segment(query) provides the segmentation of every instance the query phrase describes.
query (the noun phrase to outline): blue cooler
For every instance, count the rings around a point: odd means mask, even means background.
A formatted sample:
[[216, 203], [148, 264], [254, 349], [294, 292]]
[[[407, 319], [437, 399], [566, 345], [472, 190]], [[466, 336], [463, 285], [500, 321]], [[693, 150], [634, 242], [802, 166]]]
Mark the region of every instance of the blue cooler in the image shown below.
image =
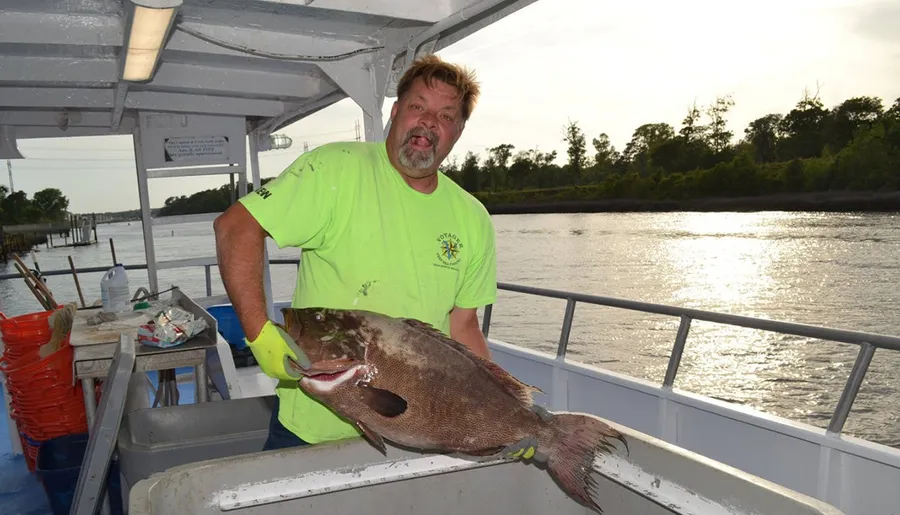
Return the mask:
[[245, 335], [232, 305], [227, 305], [211, 306], [205, 310], [217, 320], [218, 331], [229, 344], [237, 349], [243, 349], [247, 347], [244, 339]]

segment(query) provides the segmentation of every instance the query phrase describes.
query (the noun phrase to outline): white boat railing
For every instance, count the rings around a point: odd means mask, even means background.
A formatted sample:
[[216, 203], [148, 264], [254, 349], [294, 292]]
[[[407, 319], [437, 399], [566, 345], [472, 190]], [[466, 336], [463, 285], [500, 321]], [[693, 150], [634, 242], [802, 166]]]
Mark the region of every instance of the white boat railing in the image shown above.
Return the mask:
[[[559, 361], [566, 361], [567, 350], [576, 304], [583, 303], [681, 318], [662, 384], [663, 388], [672, 389], [680, 364], [692, 321], [696, 320], [857, 345], [859, 350], [839, 400], [834, 409], [827, 429], [828, 433], [835, 435], [841, 434], [875, 352], [879, 348], [894, 351], [900, 350], [900, 338], [881, 334], [833, 328], [767, 319], [623, 299], [614, 297], [594, 295], [498, 282], [498, 289], [505, 291], [565, 300], [566, 304], [556, 356]], [[204, 266], [206, 298], [218, 299], [212, 295], [212, 267], [217, 265], [215, 258], [182, 259], [165, 268], [185, 268], [199, 266]], [[484, 307], [482, 330], [485, 336], [489, 335], [493, 305]], [[76, 270], [78, 274], [105, 273], [109, 267], [84, 267]], [[269, 265], [299, 265], [299, 258], [269, 260]], [[72, 269], [40, 271], [41, 276], [55, 276], [72, 274]], [[20, 278], [20, 274], [0, 274], [0, 281]], [[129, 270], [148, 269], [146, 264], [124, 266]], [[227, 303], [227, 296], [222, 296], [221, 300]]]
[[[629, 300], [613, 297], [593, 295], [504, 283], [497, 284], [500, 290], [566, 300], [566, 305], [557, 352], [557, 359], [565, 360], [576, 303], [581, 302], [589, 304], [618, 308], [652, 314], [666, 315], [680, 318], [680, 323], [669, 359], [662, 387], [671, 389], [680, 364], [692, 321], [696, 320], [844, 343], [859, 345], [858, 353], [839, 400], [834, 409], [827, 431], [836, 435], [841, 433], [877, 348], [895, 351], [900, 349], [900, 338], [886, 335], [781, 321]], [[492, 306], [487, 306], [484, 311], [482, 329], [485, 335], [489, 334]]]

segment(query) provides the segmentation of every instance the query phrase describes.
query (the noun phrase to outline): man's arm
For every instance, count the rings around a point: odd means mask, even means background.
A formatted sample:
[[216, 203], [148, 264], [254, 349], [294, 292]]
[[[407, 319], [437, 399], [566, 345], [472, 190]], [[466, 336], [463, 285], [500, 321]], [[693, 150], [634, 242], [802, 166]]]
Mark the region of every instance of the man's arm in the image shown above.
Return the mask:
[[215, 219], [214, 226], [218, 267], [227, 293], [231, 301], [248, 340], [255, 340], [268, 319], [263, 284], [263, 251], [267, 234], [256, 220], [244, 206], [238, 202], [229, 207], [224, 213]]
[[463, 308], [456, 306], [450, 313], [450, 337], [455, 340], [465, 345], [477, 355], [483, 358], [490, 360], [491, 356], [486, 339], [480, 328], [476, 308]]

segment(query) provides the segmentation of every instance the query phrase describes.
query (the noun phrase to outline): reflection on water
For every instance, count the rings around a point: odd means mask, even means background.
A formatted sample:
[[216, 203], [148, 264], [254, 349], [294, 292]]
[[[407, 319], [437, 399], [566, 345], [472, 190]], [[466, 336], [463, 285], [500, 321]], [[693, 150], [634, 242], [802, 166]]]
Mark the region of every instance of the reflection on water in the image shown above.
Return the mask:
[[[895, 308], [900, 233], [894, 215], [874, 214], [765, 213], [652, 213], [640, 214], [533, 215], [496, 217], [500, 258], [501, 280], [738, 314], [897, 335], [900, 316]], [[676, 383], [677, 387], [819, 426], [826, 427], [856, 356], [858, 347], [705, 322], [693, 321]], [[578, 304], [569, 347], [574, 359], [657, 382], [662, 381], [679, 322], [676, 318]], [[897, 353], [878, 351], [845, 428], [848, 433], [899, 446], [900, 438], [896, 433], [898, 386], [893, 372], [900, 363]], [[555, 353], [565, 302], [503, 292], [494, 311], [493, 337]]]
[[[672, 304], [753, 316], [766, 316], [750, 309], [775, 291], [772, 266], [788, 258], [785, 254], [797, 250], [781, 248], [776, 241], [765, 238], [785, 215], [779, 213], [751, 214], [722, 213], [715, 216], [705, 216], [699, 213], [686, 213], [669, 222], [679, 238], [666, 245], [666, 265], [671, 274], [684, 276], [683, 285], [672, 292]], [[769, 390], [768, 375], [798, 367], [783, 356], [775, 356], [771, 348], [770, 335], [738, 327], [694, 321], [692, 327], [690, 351], [686, 352], [680, 370], [679, 386], [689, 384], [704, 387], [708, 395], [743, 404], [752, 404], [761, 391]]]
[[[896, 216], [886, 214], [763, 213], [619, 213], [495, 216], [500, 281], [754, 316], [897, 335], [900, 318], [897, 303], [900, 232]], [[676, 383], [678, 388], [742, 404], [825, 428], [856, 356], [855, 346], [693, 321]], [[580, 304], [576, 308], [569, 346], [570, 358], [660, 383], [663, 378], [679, 321], [672, 317]], [[900, 354], [878, 350], [846, 427], [846, 432], [891, 445], [900, 445], [897, 433]], [[493, 312], [491, 336], [555, 355], [566, 302], [501, 291]], [[128, 264], [144, 262], [140, 224], [100, 225], [101, 246], [39, 251], [41, 269], [68, 269], [67, 255], [71, 253], [78, 267], [111, 265], [108, 238], [114, 237], [118, 259]], [[157, 260], [215, 256], [211, 223], [156, 227]], [[0, 282], [0, 308], [9, 316], [38, 309], [38, 305], [21, 280]], [[159, 275], [161, 288], [175, 283], [192, 296], [205, 294], [203, 269], [163, 270]], [[280, 266], [273, 269], [273, 290], [277, 298], [289, 298], [296, 278], [294, 267]], [[60, 301], [78, 299], [71, 276], [50, 277], [50, 285]], [[99, 298], [99, 274], [78, 276], [88, 301]], [[269, 253], [274, 258], [298, 257], [298, 250], [277, 248], [270, 242]], [[132, 285], [147, 283], [143, 272], [131, 271]], [[225, 292], [213, 267], [213, 295]], [[16, 273], [10, 263], [5, 273]]]

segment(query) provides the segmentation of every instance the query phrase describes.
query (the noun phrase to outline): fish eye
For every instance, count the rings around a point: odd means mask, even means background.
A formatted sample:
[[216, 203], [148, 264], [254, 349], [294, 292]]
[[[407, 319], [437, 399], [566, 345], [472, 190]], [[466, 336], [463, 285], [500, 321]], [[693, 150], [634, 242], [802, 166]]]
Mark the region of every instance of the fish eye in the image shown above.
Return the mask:
[[323, 315], [320, 313], [316, 313], [315, 316], [316, 321], [321, 322], [324, 320], [324, 315]]

